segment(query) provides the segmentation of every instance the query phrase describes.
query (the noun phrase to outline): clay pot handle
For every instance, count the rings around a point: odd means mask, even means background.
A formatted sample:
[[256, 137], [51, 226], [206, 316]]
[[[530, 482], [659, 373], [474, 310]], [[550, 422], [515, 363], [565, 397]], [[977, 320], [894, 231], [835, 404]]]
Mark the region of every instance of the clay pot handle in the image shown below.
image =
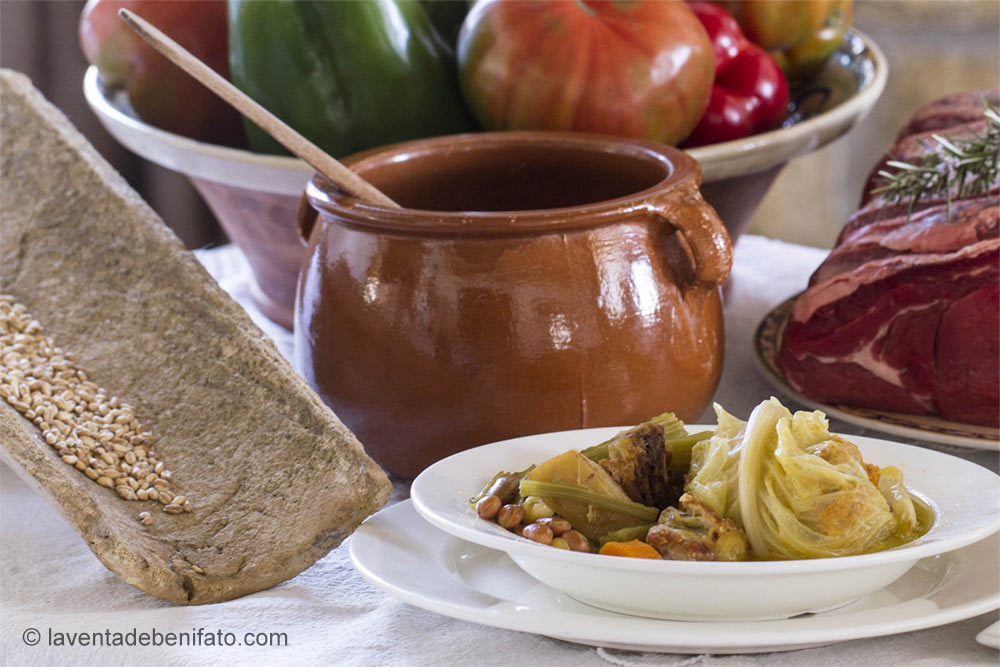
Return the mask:
[[304, 247], [308, 246], [310, 236], [319, 213], [310, 204], [307, 196], [303, 195], [300, 199], [297, 215], [296, 227], [298, 234], [298, 238]]
[[694, 278], [695, 282], [711, 286], [721, 285], [729, 275], [732, 264], [732, 243], [727, 231], [713, 208], [704, 200], [696, 187], [687, 188], [679, 198], [674, 191], [672, 196], [655, 203], [653, 213], [679, 230], [691, 253], [695, 265]]

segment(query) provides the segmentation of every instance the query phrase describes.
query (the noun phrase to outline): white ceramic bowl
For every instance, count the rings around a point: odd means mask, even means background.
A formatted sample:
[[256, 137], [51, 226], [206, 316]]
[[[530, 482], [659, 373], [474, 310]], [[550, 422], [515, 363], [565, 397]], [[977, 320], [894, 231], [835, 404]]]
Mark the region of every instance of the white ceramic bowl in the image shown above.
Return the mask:
[[[429, 467], [412, 483], [411, 496], [416, 510], [432, 524], [457, 537], [504, 552], [527, 573], [551, 587], [578, 600], [607, 610], [647, 617], [690, 621], [755, 620], [781, 618], [838, 607], [888, 586], [921, 559], [957, 549], [995, 533], [1000, 527], [1000, 477], [979, 465], [931, 450], [867, 437], [846, 436], [859, 447], [866, 461], [882, 466], [892, 464], [903, 470], [905, 483], [933, 508], [936, 520], [927, 534], [904, 546], [873, 554], [823, 559], [755, 562], [701, 562], [634, 559], [565, 551], [531, 542], [478, 517], [468, 501], [498, 472], [522, 470], [569, 449], [582, 449], [608, 439], [622, 429], [600, 428], [529, 436], [486, 445], [456, 454]], [[691, 425], [690, 432], [715, 428]]]
[[315, 171], [303, 161], [295, 157], [260, 154], [241, 149], [207, 143], [165, 131], [139, 120], [129, 106], [125, 94], [111, 95], [101, 86], [96, 66], [90, 66], [85, 73], [83, 87], [86, 100], [104, 127], [125, 147], [140, 156], [158, 165], [194, 178], [204, 179], [215, 183], [263, 192], [299, 197]]
[[[783, 164], [793, 158], [817, 149], [842, 135], [865, 116], [882, 94], [888, 78], [888, 66], [884, 55], [875, 43], [861, 32], [853, 30], [822, 74], [796, 95], [808, 118], [788, 126], [738, 140], [686, 149], [702, 166], [704, 184], [761, 172]], [[312, 168], [298, 158], [258, 154], [249, 151], [209, 144], [166, 132], [138, 120], [121, 97], [111, 99], [99, 85], [96, 67], [87, 70], [84, 80], [85, 98], [104, 126], [124, 146], [150, 161], [189, 176], [238, 187], [298, 196], [313, 173]]]

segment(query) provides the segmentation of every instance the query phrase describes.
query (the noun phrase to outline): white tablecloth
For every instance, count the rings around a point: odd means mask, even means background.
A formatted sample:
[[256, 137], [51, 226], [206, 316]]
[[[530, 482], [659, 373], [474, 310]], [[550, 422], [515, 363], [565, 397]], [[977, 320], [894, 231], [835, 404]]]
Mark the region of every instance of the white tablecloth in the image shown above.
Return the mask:
[[[270, 590], [225, 603], [196, 607], [176, 607], [148, 596], [126, 584], [102, 566], [75, 532], [6, 466], [0, 466], [0, 665], [221, 665], [246, 663], [304, 665], [696, 665], [998, 665], [998, 653], [974, 641], [977, 633], [998, 619], [995, 612], [934, 629], [784, 653], [727, 656], [650, 654], [600, 649], [454, 620], [404, 604], [370, 586], [351, 568], [345, 543], [296, 578]], [[726, 296], [726, 364], [716, 399], [734, 414], [746, 414], [761, 398], [774, 392], [753, 367], [751, 341], [756, 324], [771, 307], [798, 291], [826, 252], [746, 235], [737, 243], [735, 267]], [[203, 634], [286, 633], [288, 645], [267, 648], [190, 646], [130, 647], [52, 646], [75, 632], [145, 633], [196, 632], [201, 628]], [[250, 303], [245, 260], [233, 247], [199, 251], [198, 256], [227, 291], [245, 307], [261, 328], [274, 337], [285, 356], [291, 356], [291, 334], [265, 319]], [[943, 446], [935, 447], [997, 470], [997, 453]], [[857, 428], [833, 422], [836, 430], [859, 432]], [[28, 645], [35, 637], [31, 630], [39, 631], [38, 645]], [[399, 487], [395, 497], [406, 497], [406, 487]], [[714, 422], [707, 412], [701, 421]]]

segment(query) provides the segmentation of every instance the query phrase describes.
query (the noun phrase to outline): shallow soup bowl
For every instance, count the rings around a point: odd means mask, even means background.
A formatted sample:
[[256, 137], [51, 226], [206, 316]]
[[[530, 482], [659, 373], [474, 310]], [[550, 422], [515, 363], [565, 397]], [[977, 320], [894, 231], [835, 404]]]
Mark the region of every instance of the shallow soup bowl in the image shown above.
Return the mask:
[[[542, 434], [507, 440], [458, 453], [429, 467], [411, 484], [411, 498], [418, 513], [436, 527], [460, 539], [505, 552], [515, 564], [538, 581], [565, 595], [598, 608], [642, 617], [690, 621], [751, 621], [783, 618], [835, 609], [883, 590], [924, 559], [937, 557], [988, 537], [1000, 529], [1000, 477], [981, 465], [929, 449], [868, 437], [844, 436], [856, 445], [867, 463], [900, 468], [907, 488], [929, 507], [934, 516], [929, 531], [914, 541], [877, 553], [815, 559], [726, 562], [652, 560], [575, 552], [538, 544], [479, 518], [471, 501], [497, 472], [523, 470], [570, 449], [584, 449], [613, 437], [621, 428], [602, 428]], [[689, 433], [713, 429], [713, 425], [688, 425]]]
[[383, 467], [395, 475], [410, 479], [431, 463], [463, 449], [499, 439], [534, 433], [636, 421], [669, 406], [679, 417], [693, 419], [704, 409], [715, 390], [724, 356], [720, 288], [731, 266], [731, 242], [720, 220], [699, 194], [699, 164], [682, 152], [659, 144], [593, 135], [541, 132], [478, 133], [420, 140], [365, 153], [350, 160], [353, 169], [404, 207], [398, 211], [371, 206], [344, 195], [319, 176], [311, 180], [300, 215], [300, 229], [308, 244], [295, 304], [295, 366]]

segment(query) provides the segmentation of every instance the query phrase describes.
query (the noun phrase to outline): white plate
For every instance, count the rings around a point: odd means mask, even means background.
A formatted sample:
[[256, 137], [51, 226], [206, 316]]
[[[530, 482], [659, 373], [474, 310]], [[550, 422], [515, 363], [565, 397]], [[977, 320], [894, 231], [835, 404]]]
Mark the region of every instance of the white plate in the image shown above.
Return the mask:
[[[934, 524], [926, 535], [899, 548], [859, 556], [759, 562], [701, 562], [602, 557], [539, 545], [478, 517], [468, 501], [498, 472], [521, 470], [570, 449], [583, 449], [612, 437], [621, 428], [596, 428], [528, 436], [486, 445], [455, 454], [427, 468], [413, 482], [410, 492], [416, 510], [435, 526], [459, 538], [506, 552], [522, 569], [539, 580], [582, 601], [606, 609], [645, 616], [682, 620], [758, 620], [787, 617], [806, 612], [832, 609], [887, 586], [920, 559], [957, 549], [1000, 530], [1000, 477], [978, 464], [931, 450], [872, 438], [850, 436], [868, 463], [898, 466], [908, 487], [916, 489], [935, 511]], [[689, 425], [691, 432], [714, 428], [710, 426]]]
[[1000, 450], [1000, 429], [948, 421], [933, 416], [915, 415], [840, 405], [827, 405], [808, 398], [793, 388], [785, 379], [777, 367], [775, 360], [780, 344], [781, 333], [796, 296], [778, 305], [768, 313], [758, 326], [754, 338], [755, 361], [760, 371], [774, 387], [799, 403], [824, 412], [843, 421], [876, 431], [903, 437], [943, 444], [990, 450]]
[[977, 634], [976, 640], [980, 643], [991, 648], [1000, 649], [1000, 620], [999, 622], [994, 623]]
[[959, 621], [1000, 607], [1000, 573], [996, 566], [1000, 545], [998, 535], [942, 556], [924, 559], [889, 587], [832, 612], [774, 621], [729, 623], [669, 621], [634, 617], [601, 610], [578, 602], [536, 581], [516, 567], [505, 554], [448, 536], [419, 517], [408, 500], [373, 514], [350, 538], [348, 548], [354, 566], [367, 581], [396, 598], [423, 609], [488, 626], [532, 633], [582, 644], [630, 650], [678, 653], [745, 653], [790, 650], [917, 630]]
[[[577, 599], [605, 609], [652, 617], [683, 620], [757, 620], [787, 617], [805, 612], [830, 609], [885, 587], [904, 573], [920, 559], [960, 548], [1000, 530], [1000, 477], [975, 463], [927, 449], [866, 437], [850, 436], [868, 463], [900, 467], [907, 486], [918, 491], [936, 512], [933, 526], [927, 534], [904, 546], [877, 553], [834, 558], [757, 562], [700, 562], [619, 558], [567, 551], [537, 544], [478, 517], [468, 501], [499, 471], [518, 471], [570, 449], [583, 449], [612, 437], [621, 428], [598, 428], [535, 435], [503, 441], [460, 452], [430, 466], [415, 479], [410, 490], [415, 509], [432, 524], [456, 537], [506, 552], [514, 562], [535, 578]], [[691, 432], [714, 428], [710, 426], [688, 425]]]

